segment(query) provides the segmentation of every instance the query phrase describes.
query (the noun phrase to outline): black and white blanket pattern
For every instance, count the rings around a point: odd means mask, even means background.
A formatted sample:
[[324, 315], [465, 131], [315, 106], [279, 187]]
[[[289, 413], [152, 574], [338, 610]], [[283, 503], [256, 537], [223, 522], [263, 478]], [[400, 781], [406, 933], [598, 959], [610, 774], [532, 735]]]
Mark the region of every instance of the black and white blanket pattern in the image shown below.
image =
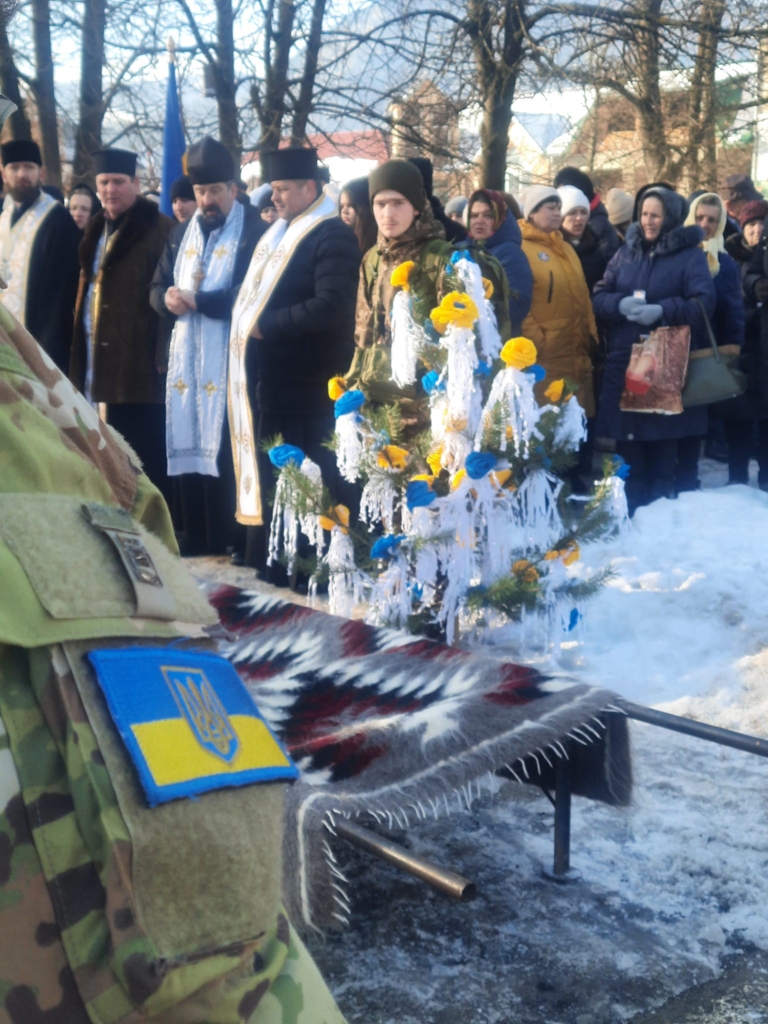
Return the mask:
[[623, 806], [631, 795], [631, 768], [625, 716], [614, 707], [615, 694], [559, 676], [548, 676], [530, 667], [497, 661], [407, 634], [374, 627], [229, 586], [212, 586], [207, 592], [231, 638], [221, 642], [222, 653], [234, 664], [270, 725], [283, 741], [303, 774], [288, 794], [284, 855], [285, 901], [294, 920], [316, 928], [334, 927], [349, 920], [344, 876], [337, 862], [341, 842], [334, 842], [334, 816], [355, 816], [406, 828], [423, 818], [471, 806], [489, 776], [500, 770], [517, 779], [551, 786], [555, 759], [569, 756], [574, 765], [573, 792]]

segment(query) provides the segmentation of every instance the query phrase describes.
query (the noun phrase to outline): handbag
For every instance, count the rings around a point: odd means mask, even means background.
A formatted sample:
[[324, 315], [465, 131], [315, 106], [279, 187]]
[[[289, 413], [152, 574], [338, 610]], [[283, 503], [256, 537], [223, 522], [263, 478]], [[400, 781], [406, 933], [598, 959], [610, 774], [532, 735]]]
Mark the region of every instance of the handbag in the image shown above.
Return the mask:
[[687, 377], [682, 393], [682, 403], [684, 408], [706, 405], [743, 394], [747, 389], [747, 375], [737, 367], [741, 347], [734, 345], [718, 346], [707, 312], [701, 300], [695, 299], [701, 309], [709, 338], [711, 348], [698, 350], [690, 352]]

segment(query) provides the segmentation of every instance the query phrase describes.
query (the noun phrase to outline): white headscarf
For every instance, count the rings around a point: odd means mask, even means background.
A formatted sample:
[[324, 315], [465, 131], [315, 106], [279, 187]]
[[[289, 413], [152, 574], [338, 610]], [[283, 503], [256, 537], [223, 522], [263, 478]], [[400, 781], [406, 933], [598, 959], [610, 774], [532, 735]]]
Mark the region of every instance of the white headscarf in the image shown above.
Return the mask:
[[713, 206], [720, 209], [720, 218], [715, 235], [710, 239], [706, 239], [699, 244], [706, 254], [711, 276], [715, 277], [720, 271], [719, 253], [726, 252], [723, 233], [727, 220], [727, 215], [723, 201], [717, 193], [707, 192], [695, 198], [691, 203], [689, 212], [684, 223], [687, 227], [696, 224], [696, 212], [699, 205]]

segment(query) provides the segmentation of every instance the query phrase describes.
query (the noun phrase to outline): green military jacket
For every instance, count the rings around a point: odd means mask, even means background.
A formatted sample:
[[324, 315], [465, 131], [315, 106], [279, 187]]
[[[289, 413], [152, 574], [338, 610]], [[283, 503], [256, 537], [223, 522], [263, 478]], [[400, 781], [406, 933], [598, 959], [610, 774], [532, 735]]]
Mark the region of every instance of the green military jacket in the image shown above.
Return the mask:
[[[318, 972], [280, 909], [282, 787], [279, 783], [222, 790], [148, 809], [84, 657], [92, 646], [178, 643], [182, 636], [202, 645], [217, 617], [178, 558], [168, 510], [125, 442], [104, 423], [31, 338], [0, 305], [0, 1024], [132, 1024], [140, 1022], [338, 1024], [343, 1020]], [[98, 513], [124, 524], [161, 577], [165, 605], [148, 605], [111, 539], [89, 520]]]

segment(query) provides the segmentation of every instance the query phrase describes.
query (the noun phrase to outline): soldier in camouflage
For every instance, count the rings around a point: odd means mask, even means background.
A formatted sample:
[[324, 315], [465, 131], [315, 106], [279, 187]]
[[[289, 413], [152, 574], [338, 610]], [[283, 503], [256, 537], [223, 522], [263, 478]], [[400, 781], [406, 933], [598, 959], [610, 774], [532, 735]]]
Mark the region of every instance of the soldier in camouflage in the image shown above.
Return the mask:
[[[141, 806], [116, 733], [100, 714], [83, 656], [96, 645], [167, 643], [180, 637], [201, 637], [214, 618], [178, 559], [167, 507], [124, 442], [108, 428], [25, 330], [0, 305], [0, 923], [0, 1024], [133, 1024], [150, 1019], [161, 1024], [344, 1024], [330, 992], [280, 907], [282, 787], [277, 783], [206, 793], [197, 800], [176, 800], [153, 809]], [[83, 501], [124, 512], [162, 574], [183, 623], [136, 614], [131, 587], [112, 549], [81, 517]]]

